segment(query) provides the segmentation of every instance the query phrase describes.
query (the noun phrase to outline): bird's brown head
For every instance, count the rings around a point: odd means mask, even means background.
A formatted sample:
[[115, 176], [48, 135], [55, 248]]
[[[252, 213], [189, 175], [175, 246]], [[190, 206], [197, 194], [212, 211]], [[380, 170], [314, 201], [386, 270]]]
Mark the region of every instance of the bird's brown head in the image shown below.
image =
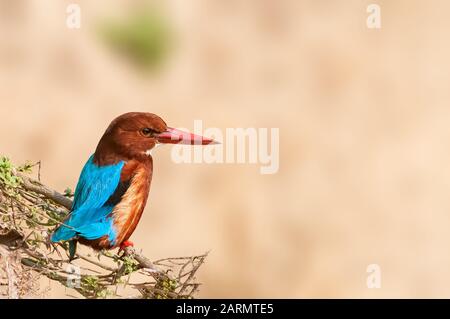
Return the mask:
[[171, 128], [158, 116], [152, 113], [136, 112], [129, 112], [121, 115], [112, 121], [106, 130], [97, 147], [94, 157], [94, 162], [99, 165], [103, 165], [114, 164], [121, 160], [140, 159], [146, 159], [150, 156], [150, 152], [158, 143], [171, 144], [205, 145], [216, 143], [212, 139], [206, 138], [201, 136]]

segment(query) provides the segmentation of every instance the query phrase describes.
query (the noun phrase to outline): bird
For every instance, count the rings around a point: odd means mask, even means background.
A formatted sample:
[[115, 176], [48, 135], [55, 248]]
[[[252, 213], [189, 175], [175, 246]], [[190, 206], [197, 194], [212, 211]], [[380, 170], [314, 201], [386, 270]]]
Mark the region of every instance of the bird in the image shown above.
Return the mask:
[[123, 250], [127, 247], [134, 245], [129, 239], [139, 223], [148, 199], [153, 172], [153, 162], [152, 151], [158, 144], [176, 144], [199, 145], [217, 144], [216, 140], [173, 128], [168, 126], [162, 118], [152, 113], [142, 112], [130, 112], [121, 115], [114, 119], [107, 128], [100, 140], [95, 151], [89, 158], [82, 169], [75, 189], [73, 203], [69, 214], [55, 229], [49, 238], [52, 243], [69, 241], [69, 256], [70, 260], [74, 259], [78, 242], [97, 250], [108, 250], [116, 248]]

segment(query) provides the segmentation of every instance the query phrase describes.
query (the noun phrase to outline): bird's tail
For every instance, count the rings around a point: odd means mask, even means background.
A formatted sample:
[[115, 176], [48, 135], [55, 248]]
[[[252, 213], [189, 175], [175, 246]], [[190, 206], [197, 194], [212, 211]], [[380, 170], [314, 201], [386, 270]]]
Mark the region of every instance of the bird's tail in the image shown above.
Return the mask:
[[52, 234], [50, 238], [51, 242], [58, 242], [62, 241], [69, 240], [69, 259], [71, 262], [74, 258], [76, 251], [77, 244], [77, 240], [73, 238], [77, 236], [77, 234], [75, 230], [63, 224], [58, 227]]
[[76, 240], [70, 240], [69, 243], [69, 261], [72, 261], [74, 258], [76, 251], [78, 241]]
[[76, 236], [76, 231], [64, 225], [62, 225], [56, 229], [51, 236], [50, 239], [53, 242], [57, 242], [71, 239]]

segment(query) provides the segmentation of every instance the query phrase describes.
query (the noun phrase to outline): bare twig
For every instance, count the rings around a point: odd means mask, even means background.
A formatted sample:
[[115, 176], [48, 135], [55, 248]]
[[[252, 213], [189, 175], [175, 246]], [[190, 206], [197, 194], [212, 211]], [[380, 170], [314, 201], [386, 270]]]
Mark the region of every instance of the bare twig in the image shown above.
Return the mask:
[[44, 196], [58, 204], [70, 210], [72, 206], [72, 201], [68, 198], [54, 190], [51, 189], [37, 181], [32, 179], [25, 175], [21, 173], [16, 174], [22, 179], [23, 183], [23, 187], [28, 190]]

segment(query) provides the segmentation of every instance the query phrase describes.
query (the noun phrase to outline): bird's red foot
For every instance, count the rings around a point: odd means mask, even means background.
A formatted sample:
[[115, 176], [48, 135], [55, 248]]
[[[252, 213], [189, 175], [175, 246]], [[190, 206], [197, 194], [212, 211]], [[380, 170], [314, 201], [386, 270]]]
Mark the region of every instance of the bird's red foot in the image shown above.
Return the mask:
[[119, 254], [122, 250], [123, 251], [128, 247], [134, 247], [134, 246], [133, 242], [127, 240], [123, 242], [122, 242], [119, 249]]
[[127, 248], [128, 247], [134, 247], [134, 243], [130, 241], [127, 240], [123, 242], [122, 243], [120, 247], [123, 249]]

